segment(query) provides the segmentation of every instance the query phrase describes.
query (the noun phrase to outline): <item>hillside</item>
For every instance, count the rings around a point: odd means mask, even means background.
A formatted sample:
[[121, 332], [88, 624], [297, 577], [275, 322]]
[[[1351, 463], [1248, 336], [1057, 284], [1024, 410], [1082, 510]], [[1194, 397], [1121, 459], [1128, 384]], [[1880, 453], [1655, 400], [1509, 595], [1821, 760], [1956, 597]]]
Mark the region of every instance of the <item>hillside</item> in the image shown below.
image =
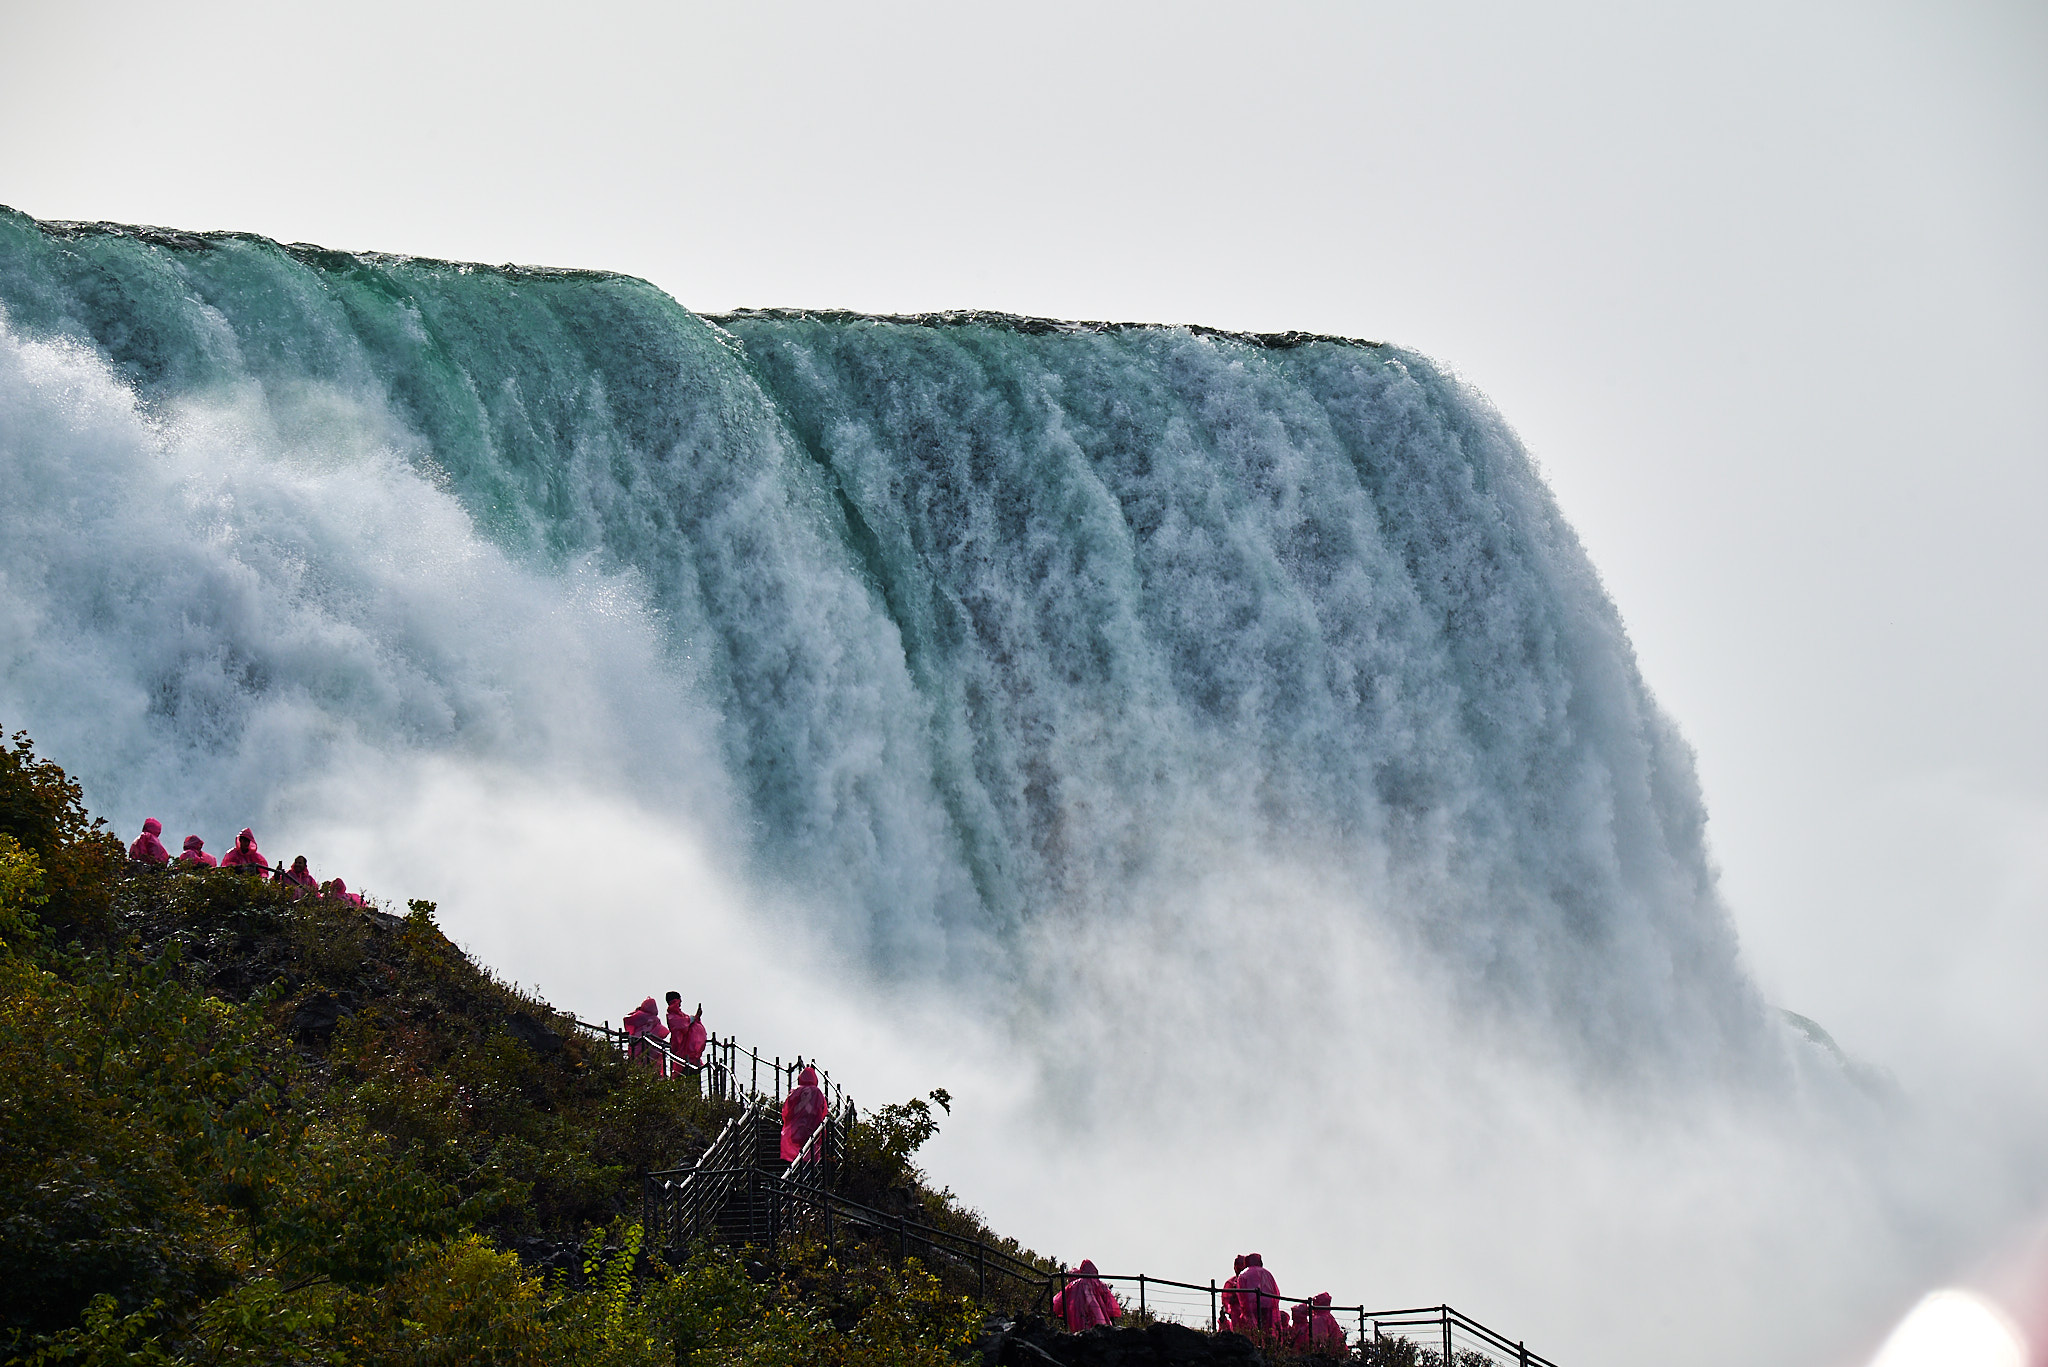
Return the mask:
[[[919, 1266], [895, 1267], [842, 1239], [831, 1264], [806, 1247], [785, 1248], [776, 1268], [725, 1249], [704, 1249], [676, 1268], [639, 1251], [639, 1173], [689, 1162], [734, 1110], [624, 1061], [558, 1014], [475, 965], [436, 928], [432, 904], [413, 901], [405, 915], [287, 892], [236, 872], [141, 873], [83, 808], [76, 785], [18, 735], [0, 754], [0, 1209], [0, 1343], [10, 1361], [261, 1362], [941, 1362], [969, 1352], [986, 1310]], [[945, 1193], [928, 1190], [909, 1158], [931, 1127], [928, 1107], [894, 1107], [865, 1117], [852, 1138], [841, 1180], [867, 1199], [990, 1236]]]

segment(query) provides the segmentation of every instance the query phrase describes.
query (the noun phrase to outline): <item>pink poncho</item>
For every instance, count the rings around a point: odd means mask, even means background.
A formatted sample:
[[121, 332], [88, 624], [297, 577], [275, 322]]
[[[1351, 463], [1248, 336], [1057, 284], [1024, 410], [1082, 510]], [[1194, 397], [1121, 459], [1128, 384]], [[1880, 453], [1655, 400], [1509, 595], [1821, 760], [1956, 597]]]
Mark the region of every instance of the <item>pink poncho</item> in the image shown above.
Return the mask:
[[1263, 1265], [1262, 1256], [1255, 1253], [1246, 1256], [1246, 1267], [1239, 1277], [1239, 1300], [1246, 1320], [1253, 1326], [1267, 1333], [1278, 1332], [1284, 1315], [1276, 1279]]
[[819, 1085], [815, 1068], [806, 1066], [799, 1075], [798, 1084], [789, 1094], [782, 1107], [781, 1157], [784, 1162], [792, 1162], [799, 1156], [805, 1144], [824, 1121], [829, 1108], [826, 1097]]
[[707, 1039], [707, 1033], [700, 1016], [684, 1013], [678, 1005], [670, 1005], [666, 1014], [671, 1049], [692, 1065], [701, 1065], [703, 1052]]
[[622, 1021], [624, 1032], [635, 1041], [628, 1046], [628, 1057], [658, 1067], [663, 1066], [658, 1052], [637, 1041], [649, 1037], [658, 1040], [667, 1040], [668, 1032], [660, 1020], [660, 1010], [654, 998], [649, 996]]
[[1342, 1355], [1347, 1347], [1347, 1338], [1344, 1330], [1327, 1308], [1332, 1302], [1331, 1293], [1325, 1292], [1314, 1296], [1312, 1310], [1308, 1317], [1305, 1337], [1298, 1342], [1303, 1350], [1326, 1352]]
[[235, 847], [220, 860], [220, 867], [251, 867], [260, 874], [268, 877], [268, 862], [257, 848], [256, 841], [251, 828], [245, 828], [238, 834]]
[[141, 833], [131, 845], [128, 852], [130, 860], [157, 865], [167, 864], [171, 857], [168, 851], [159, 838], [162, 828], [160, 822], [150, 817], [143, 824]]
[[1244, 1255], [1237, 1255], [1233, 1262], [1233, 1275], [1222, 1284], [1220, 1326], [1224, 1331], [1246, 1332], [1252, 1327], [1250, 1311], [1240, 1301], [1237, 1290], [1246, 1262]]
[[202, 867], [217, 867], [217, 862], [214, 857], [204, 852], [202, 838], [195, 835], [188, 835], [183, 842], [183, 852], [179, 857], [179, 861]]
[[1122, 1313], [1120, 1304], [1112, 1291], [1100, 1278], [1095, 1264], [1090, 1260], [1083, 1260], [1078, 1269], [1078, 1275], [1054, 1296], [1053, 1308], [1055, 1316], [1062, 1320], [1069, 1331], [1078, 1333], [1090, 1328], [1108, 1324]]

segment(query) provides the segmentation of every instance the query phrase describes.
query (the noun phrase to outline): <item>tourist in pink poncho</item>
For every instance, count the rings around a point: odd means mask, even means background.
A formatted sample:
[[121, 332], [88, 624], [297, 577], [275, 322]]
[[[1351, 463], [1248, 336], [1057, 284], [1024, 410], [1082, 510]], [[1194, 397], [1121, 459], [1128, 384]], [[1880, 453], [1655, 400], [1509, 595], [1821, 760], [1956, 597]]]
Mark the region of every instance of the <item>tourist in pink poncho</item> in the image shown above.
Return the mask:
[[281, 877], [282, 881], [302, 890], [301, 895], [305, 892], [319, 892], [319, 883], [309, 871], [307, 857], [302, 854], [295, 857], [291, 866]]
[[149, 817], [143, 824], [141, 833], [128, 849], [129, 858], [134, 861], [159, 866], [167, 865], [172, 857], [159, 838], [162, 829], [160, 821]]
[[256, 873], [259, 877], [267, 877], [269, 873], [268, 862], [257, 848], [256, 839], [251, 828], [245, 828], [238, 834], [235, 847], [221, 859], [219, 866], [237, 868]]
[[1233, 1262], [1233, 1275], [1222, 1284], [1220, 1323], [1218, 1329], [1228, 1332], [1247, 1332], [1251, 1327], [1251, 1314], [1241, 1303], [1238, 1292], [1241, 1276], [1246, 1264], [1245, 1255], [1237, 1255]]
[[1077, 1273], [1053, 1299], [1053, 1314], [1065, 1324], [1068, 1331], [1077, 1333], [1099, 1326], [1108, 1324], [1122, 1314], [1122, 1308], [1113, 1292], [1100, 1278], [1095, 1263], [1084, 1259], [1079, 1266]]
[[647, 1038], [664, 1041], [668, 1038], [668, 1031], [661, 1021], [659, 1007], [651, 995], [623, 1019], [624, 1033], [629, 1037], [628, 1057], [658, 1069], [664, 1066], [659, 1052], [640, 1042]]
[[183, 849], [178, 862], [198, 867], [217, 867], [217, 862], [213, 856], [204, 852], [202, 838], [196, 835], [188, 835], [183, 842]]
[[703, 1008], [700, 1002], [695, 1015], [682, 1011], [680, 993], [672, 991], [666, 994], [666, 1022], [669, 1033], [669, 1042], [672, 1052], [691, 1065], [701, 1065], [703, 1052], [708, 1036], [701, 1019]]
[[362, 896], [350, 893], [344, 879], [339, 876], [320, 885], [323, 894], [357, 906], [364, 905]]
[[806, 1143], [825, 1120], [829, 1107], [814, 1067], [805, 1066], [799, 1075], [798, 1084], [789, 1094], [782, 1106], [781, 1157], [784, 1162], [793, 1162], [800, 1156]]
[[1295, 1307], [1296, 1347], [1303, 1351], [1342, 1356], [1349, 1350], [1345, 1331], [1328, 1309], [1332, 1302], [1331, 1293], [1317, 1293], [1309, 1305]]
[[1279, 1300], [1279, 1289], [1272, 1273], [1265, 1268], [1260, 1253], [1245, 1255], [1246, 1266], [1239, 1276], [1238, 1298], [1243, 1315], [1253, 1329], [1268, 1334], [1278, 1334], [1285, 1312]]

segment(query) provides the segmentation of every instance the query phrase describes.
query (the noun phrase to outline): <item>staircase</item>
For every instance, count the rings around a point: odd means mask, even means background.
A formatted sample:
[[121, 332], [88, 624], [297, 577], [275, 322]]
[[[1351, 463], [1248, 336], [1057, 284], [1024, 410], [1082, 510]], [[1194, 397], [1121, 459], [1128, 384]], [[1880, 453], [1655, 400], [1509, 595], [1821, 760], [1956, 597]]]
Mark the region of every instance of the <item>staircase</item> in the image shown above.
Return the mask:
[[767, 1098], [753, 1096], [717, 1136], [691, 1168], [649, 1174], [644, 1185], [643, 1220], [652, 1246], [680, 1253], [699, 1237], [732, 1246], [772, 1247], [778, 1238], [813, 1220], [820, 1210], [812, 1195], [830, 1191], [851, 1114], [850, 1104], [832, 1110], [795, 1163], [782, 1162], [780, 1112]]
[[714, 1241], [732, 1246], [769, 1245], [786, 1222], [777, 1179], [786, 1168], [781, 1159], [781, 1127], [779, 1114], [765, 1108], [750, 1108], [739, 1144], [746, 1150], [748, 1174], [733, 1181], [710, 1222]]

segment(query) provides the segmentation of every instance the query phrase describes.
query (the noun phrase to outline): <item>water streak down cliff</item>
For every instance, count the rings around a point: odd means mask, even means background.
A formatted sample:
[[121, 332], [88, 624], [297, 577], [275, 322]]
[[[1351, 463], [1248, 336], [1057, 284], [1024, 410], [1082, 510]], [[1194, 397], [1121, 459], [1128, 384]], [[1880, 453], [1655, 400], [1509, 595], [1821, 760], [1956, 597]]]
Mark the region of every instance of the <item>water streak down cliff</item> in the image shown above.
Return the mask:
[[291, 772], [385, 749], [581, 765], [649, 799], [715, 806], [753, 877], [795, 891], [882, 965], [970, 960], [1048, 915], [1114, 920], [1135, 895], [1246, 855], [1294, 862], [1358, 893], [1358, 914], [1399, 917], [1478, 991], [1529, 1003], [1606, 1046], [1667, 1056], [1751, 1038], [1757, 1017], [1704, 849], [1704, 815], [1688, 749], [1652, 701], [1593, 568], [1501, 417], [1426, 359], [1390, 345], [962, 315], [894, 319], [776, 311], [701, 318], [634, 278], [337, 253], [243, 236], [51, 224], [0, 211], [1, 709], [84, 777], [96, 805], [125, 814], [174, 791], [245, 811]]

